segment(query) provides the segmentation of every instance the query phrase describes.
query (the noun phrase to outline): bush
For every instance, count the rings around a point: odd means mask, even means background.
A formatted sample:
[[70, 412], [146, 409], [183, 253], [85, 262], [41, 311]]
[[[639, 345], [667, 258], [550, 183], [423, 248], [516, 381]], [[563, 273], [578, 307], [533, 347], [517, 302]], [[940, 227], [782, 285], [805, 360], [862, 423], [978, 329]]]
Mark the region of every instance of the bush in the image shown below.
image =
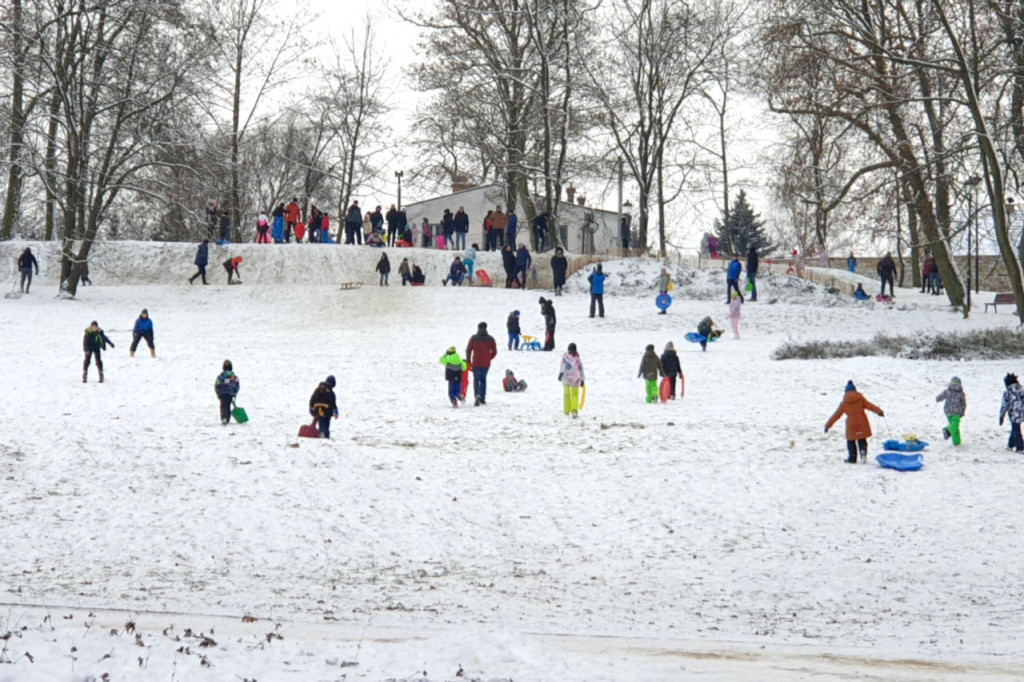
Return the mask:
[[773, 352], [772, 358], [776, 360], [799, 359], [836, 359], [856, 357], [882, 356], [913, 359], [938, 360], [992, 360], [1021, 357], [1024, 353], [1024, 333], [1012, 328], [993, 328], [993, 329], [908, 336], [892, 336], [879, 333], [872, 340], [842, 341], [823, 340], [804, 342], [786, 342]]

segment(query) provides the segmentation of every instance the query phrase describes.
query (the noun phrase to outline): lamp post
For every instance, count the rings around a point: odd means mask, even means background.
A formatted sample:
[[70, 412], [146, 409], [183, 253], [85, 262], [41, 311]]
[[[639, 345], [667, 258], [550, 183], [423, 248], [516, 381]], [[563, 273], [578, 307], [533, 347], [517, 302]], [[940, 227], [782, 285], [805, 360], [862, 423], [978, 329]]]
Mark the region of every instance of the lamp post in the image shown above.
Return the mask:
[[[976, 269], [978, 264], [978, 224], [976, 212], [977, 197], [976, 196], [978, 184], [981, 182], [981, 177], [974, 175], [967, 179], [965, 184], [972, 189], [968, 196], [968, 200], [969, 212], [967, 226], [967, 307], [969, 311], [971, 307], [971, 286], [972, 282], [971, 261], [972, 240], [971, 227], [972, 218], [974, 222], [974, 229], [975, 263]], [[977, 280], [980, 274], [976, 270], [975, 275], [975, 280]]]
[[397, 179], [397, 209], [400, 210], [402, 209], [401, 195], [401, 182], [404, 172], [400, 170], [393, 173]]

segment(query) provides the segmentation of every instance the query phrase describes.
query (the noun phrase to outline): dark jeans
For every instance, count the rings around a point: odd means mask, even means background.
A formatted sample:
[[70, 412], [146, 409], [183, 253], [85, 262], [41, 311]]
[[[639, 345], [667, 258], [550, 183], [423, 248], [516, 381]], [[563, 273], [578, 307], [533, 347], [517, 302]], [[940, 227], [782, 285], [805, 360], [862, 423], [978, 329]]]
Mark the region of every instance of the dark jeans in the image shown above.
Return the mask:
[[393, 227], [389, 226], [387, 233], [388, 236], [387, 239], [388, 246], [394, 246], [399, 237], [400, 231], [398, 227]]
[[545, 325], [545, 336], [544, 351], [553, 351], [555, 347], [555, 324]]
[[508, 333], [508, 349], [512, 350], [514, 345], [514, 350], [519, 350], [520, 342], [520, 333]]
[[461, 378], [456, 381], [448, 381], [448, 397], [450, 402], [455, 403], [461, 394]]
[[296, 223], [286, 222], [285, 225], [284, 235], [284, 239], [285, 243], [290, 243], [291, 239], [291, 233]]
[[673, 376], [668, 377], [669, 381], [670, 393], [670, 398], [675, 398], [676, 390], [676, 382], [677, 378], [674, 374]]
[[496, 230], [491, 229], [486, 232], [485, 241], [485, 250], [490, 251], [495, 250], [497, 241], [496, 236]]
[[202, 283], [207, 285], [206, 276], [206, 265], [197, 265], [198, 270], [196, 274], [189, 278], [190, 283], [196, 279], [201, 277]]
[[475, 396], [481, 399], [485, 399], [486, 391], [486, 380], [489, 368], [473, 367], [473, 388]]
[[726, 303], [731, 303], [731, 292], [734, 291], [742, 298], [743, 296], [738, 286], [738, 279], [727, 279], [727, 299]]
[[505, 288], [511, 288], [515, 277], [514, 271], [508, 270], [506, 268], [506, 279]]
[[455, 250], [461, 250], [466, 248], [466, 233], [464, 232], [457, 231], [454, 233], [455, 241]]
[[402, 286], [406, 286], [407, 282], [411, 282], [412, 280], [411, 276], [412, 275], [403, 273], [401, 276], [402, 280]]
[[153, 332], [145, 332], [147, 333], [133, 334], [133, 340], [130, 347], [130, 352], [135, 352], [139, 344], [140, 340], [145, 339], [147, 346], [154, 351]]
[[893, 289], [894, 283], [894, 277], [891, 275], [882, 275], [881, 278], [881, 293], [884, 297], [885, 293], [886, 282], [889, 286], [890, 297], [894, 297], [894, 293]]
[[25, 293], [29, 293], [33, 274], [32, 268], [23, 268], [20, 270], [21, 276], [21, 291]]
[[597, 306], [599, 310], [599, 315], [603, 318], [605, 314], [605, 311], [603, 303], [603, 294], [591, 294], [590, 309], [590, 317], [593, 318], [595, 313], [595, 306]]
[[330, 430], [331, 414], [326, 416], [316, 416], [318, 434], [319, 433], [321, 438], [330, 439]]
[[227, 395], [217, 395], [220, 402], [220, 416], [222, 421], [229, 421], [231, 416], [233, 396]]
[[857, 461], [857, 451], [859, 450], [863, 457], [867, 456], [867, 439], [860, 439], [858, 440], [848, 440], [847, 443], [848, 455], [847, 462], [854, 463]]
[[1008, 447], [1015, 449], [1018, 453], [1024, 451], [1024, 437], [1022, 437], [1021, 424], [1016, 422], [1011, 422], [1010, 429], [1010, 435], [1008, 443]]
[[92, 357], [94, 356], [98, 371], [102, 374], [103, 370], [103, 366], [101, 352], [99, 349], [92, 351], [85, 351], [85, 356], [83, 366], [83, 372], [85, 373], [88, 371]]

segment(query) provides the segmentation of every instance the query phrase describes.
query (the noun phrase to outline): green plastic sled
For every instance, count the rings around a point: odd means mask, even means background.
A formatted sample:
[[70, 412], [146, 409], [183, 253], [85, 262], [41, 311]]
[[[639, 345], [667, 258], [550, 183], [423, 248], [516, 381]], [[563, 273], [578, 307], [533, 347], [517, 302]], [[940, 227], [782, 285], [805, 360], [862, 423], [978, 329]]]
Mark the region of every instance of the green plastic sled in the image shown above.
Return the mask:
[[244, 408], [236, 406], [234, 406], [231, 413], [231, 414], [238, 424], [246, 423], [249, 419], [248, 416]]

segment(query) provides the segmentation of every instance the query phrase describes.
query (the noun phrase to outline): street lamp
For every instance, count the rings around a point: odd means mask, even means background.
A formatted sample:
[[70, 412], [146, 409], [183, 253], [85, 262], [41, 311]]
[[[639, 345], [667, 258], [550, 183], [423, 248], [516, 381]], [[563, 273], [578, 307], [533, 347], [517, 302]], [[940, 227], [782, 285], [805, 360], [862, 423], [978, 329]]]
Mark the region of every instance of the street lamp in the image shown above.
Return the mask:
[[404, 172], [400, 170], [393, 173], [397, 179], [397, 196], [398, 210], [402, 210], [401, 193], [401, 182]]

